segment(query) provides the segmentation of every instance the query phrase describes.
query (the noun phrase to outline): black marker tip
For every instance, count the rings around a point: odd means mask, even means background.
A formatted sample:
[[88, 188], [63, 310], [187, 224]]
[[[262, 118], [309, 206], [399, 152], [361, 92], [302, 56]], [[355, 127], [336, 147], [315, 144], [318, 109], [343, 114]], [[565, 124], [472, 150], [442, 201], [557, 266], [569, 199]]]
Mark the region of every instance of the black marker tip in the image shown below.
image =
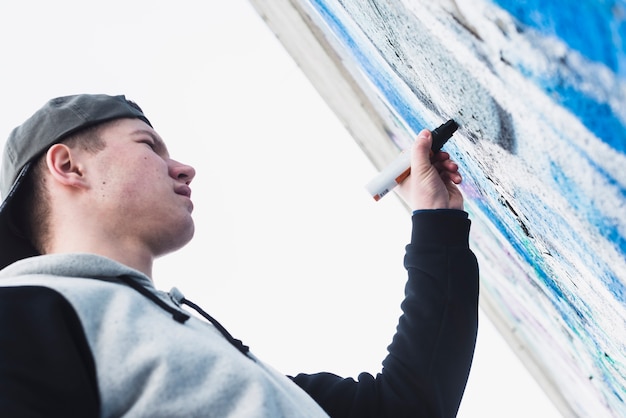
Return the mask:
[[431, 150], [435, 153], [441, 150], [443, 146], [458, 128], [459, 126], [455, 121], [451, 119], [446, 122], [438, 127], [431, 131], [432, 135], [432, 143]]

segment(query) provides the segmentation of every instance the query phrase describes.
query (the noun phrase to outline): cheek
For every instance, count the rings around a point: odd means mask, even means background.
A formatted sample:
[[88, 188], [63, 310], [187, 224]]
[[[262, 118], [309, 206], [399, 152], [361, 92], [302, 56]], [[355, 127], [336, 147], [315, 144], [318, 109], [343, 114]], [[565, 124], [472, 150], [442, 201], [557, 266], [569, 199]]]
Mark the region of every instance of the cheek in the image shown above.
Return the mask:
[[156, 198], [159, 202], [163, 197], [165, 193], [172, 192], [171, 180], [168, 174], [166, 166], [158, 161], [156, 163], [142, 160], [140, 164], [136, 164], [128, 169], [125, 183], [124, 192], [131, 195], [141, 195], [145, 202], [154, 201]]
[[134, 198], [140, 198], [145, 199], [158, 190], [158, 185], [165, 184], [165, 176], [161, 169], [156, 164], [151, 164], [147, 157], [133, 159], [125, 158], [114, 159], [116, 161], [103, 161], [99, 170], [99, 175], [94, 186], [96, 187], [100, 198], [104, 200], [114, 197], [120, 199], [125, 199], [119, 204], [124, 205]]
[[119, 144], [114, 142], [107, 145], [106, 149], [98, 153], [94, 162], [96, 165], [95, 169], [97, 180], [94, 186], [99, 188], [104, 193], [114, 193], [119, 196], [121, 194], [130, 197], [135, 194], [141, 194], [147, 198], [145, 194], [150, 191], [155, 192], [172, 182], [168, 181], [169, 174], [167, 162], [143, 144]]

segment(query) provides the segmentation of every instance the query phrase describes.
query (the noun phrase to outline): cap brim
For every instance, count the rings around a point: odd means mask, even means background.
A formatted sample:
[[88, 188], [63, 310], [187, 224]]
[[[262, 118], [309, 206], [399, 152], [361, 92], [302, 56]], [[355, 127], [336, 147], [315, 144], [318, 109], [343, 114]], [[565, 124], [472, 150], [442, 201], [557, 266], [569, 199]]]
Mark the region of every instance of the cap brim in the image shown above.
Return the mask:
[[1, 269], [12, 263], [21, 259], [37, 255], [39, 254], [27, 239], [17, 233], [13, 223], [12, 214], [13, 207], [19, 187], [22, 183], [32, 163], [28, 163], [23, 167], [18, 176], [0, 207], [0, 269]]

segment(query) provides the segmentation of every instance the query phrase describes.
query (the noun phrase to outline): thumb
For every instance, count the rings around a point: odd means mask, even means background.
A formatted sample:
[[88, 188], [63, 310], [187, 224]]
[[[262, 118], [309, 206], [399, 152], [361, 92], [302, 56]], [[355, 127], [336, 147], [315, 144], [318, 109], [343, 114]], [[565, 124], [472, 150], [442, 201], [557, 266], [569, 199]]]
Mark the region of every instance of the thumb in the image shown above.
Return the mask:
[[432, 143], [432, 135], [430, 131], [424, 128], [417, 136], [412, 147], [412, 171], [425, 172], [431, 168], [431, 160], [430, 160], [432, 153], [431, 149]]

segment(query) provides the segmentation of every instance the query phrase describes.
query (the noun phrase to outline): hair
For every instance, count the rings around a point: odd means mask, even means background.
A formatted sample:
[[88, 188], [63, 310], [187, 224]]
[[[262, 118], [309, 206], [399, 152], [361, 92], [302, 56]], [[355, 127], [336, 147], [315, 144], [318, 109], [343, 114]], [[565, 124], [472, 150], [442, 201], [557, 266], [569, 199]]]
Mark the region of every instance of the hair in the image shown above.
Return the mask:
[[[41, 254], [45, 253], [51, 237], [51, 227], [50, 222], [51, 208], [46, 172], [47, 168], [46, 157], [47, 151], [34, 159], [31, 167], [18, 192], [16, 206], [15, 220], [22, 235], [27, 238], [36, 250]], [[61, 140], [60, 143], [64, 144], [73, 149], [80, 149], [92, 154], [96, 154], [105, 148], [106, 144], [102, 137], [102, 131], [117, 120], [105, 122], [82, 129]]]

